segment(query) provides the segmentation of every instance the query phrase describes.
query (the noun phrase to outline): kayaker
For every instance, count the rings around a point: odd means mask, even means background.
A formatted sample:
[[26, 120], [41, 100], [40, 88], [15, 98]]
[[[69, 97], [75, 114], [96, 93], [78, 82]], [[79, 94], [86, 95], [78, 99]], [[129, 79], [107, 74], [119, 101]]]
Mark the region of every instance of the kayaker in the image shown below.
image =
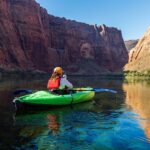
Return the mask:
[[47, 88], [52, 91], [59, 94], [59, 93], [63, 94], [61, 93], [66, 93], [67, 90], [69, 89], [69, 90], [73, 88], [73, 85], [67, 80], [67, 76], [65, 75], [63, 75], [63, 69], [60, 67], [56, 67], [56, 69], [55, 67], [51, 77], [50, 78], [47, 85]]

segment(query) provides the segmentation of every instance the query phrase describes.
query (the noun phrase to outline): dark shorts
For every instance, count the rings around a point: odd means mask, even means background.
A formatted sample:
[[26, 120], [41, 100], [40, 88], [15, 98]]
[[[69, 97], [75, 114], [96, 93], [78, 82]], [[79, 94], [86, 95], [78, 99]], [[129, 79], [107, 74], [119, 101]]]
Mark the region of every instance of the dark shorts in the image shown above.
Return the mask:
[[60, 95], [63, 95], [72, 94], [76, 92], [72, 90], [68, 90], [64, 89], [66, 90], [55, 90], [51, 91], [52, 93]]

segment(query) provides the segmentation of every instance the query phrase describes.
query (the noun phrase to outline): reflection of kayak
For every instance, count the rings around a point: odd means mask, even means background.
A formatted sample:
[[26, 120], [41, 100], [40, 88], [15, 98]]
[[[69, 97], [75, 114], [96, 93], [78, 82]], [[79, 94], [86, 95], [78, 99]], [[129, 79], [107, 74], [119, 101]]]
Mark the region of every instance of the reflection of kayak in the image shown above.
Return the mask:
[[47, 105], [56, 106], [67, 105], [74, 104], [91, 100], [94, 97], [95, 93], [96, 92], [92, 91], [92, 88], [78, 88], [73, 90], [75, 91], [75, 92], [71, 94], [61, 95], [55, 94], [48, 91], [38, 91], [31, 94], [29, 94], [15, 98], [15, 100], [14, 101], [19, 103], [31, 105]]

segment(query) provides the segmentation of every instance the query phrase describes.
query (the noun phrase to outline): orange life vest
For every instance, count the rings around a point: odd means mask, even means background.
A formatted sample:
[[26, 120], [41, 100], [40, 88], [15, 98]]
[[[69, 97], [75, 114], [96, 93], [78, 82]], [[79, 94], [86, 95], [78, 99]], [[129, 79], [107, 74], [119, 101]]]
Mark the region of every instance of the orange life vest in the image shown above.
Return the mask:
[[60, 79], [62, 78], [58, 78], [54, 79], [49, 79], [47, 86], [48, 89], [50, 90], [54, 89], [58, 89], [60, 85]]

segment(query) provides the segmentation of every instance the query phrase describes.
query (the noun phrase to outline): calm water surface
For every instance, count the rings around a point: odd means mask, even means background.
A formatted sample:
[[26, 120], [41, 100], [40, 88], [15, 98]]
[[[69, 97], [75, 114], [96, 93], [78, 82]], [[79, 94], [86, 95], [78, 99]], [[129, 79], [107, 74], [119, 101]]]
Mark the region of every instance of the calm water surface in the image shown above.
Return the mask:
[[14, 90], [23, 88], [30, 89], [44, 89], [46, 86], [47, 79], [32, 81], [28, 79], [23, 81], [19, 80], [12, 80], [0, 81], [0, 149], [29, 150], [108, 150], [118, 150], [122, 149], [133, 150], [150, 150], [150, 86], [146, 82], [136, 83], [124, 83], [119, 80], [113, 80], [107, 79], [86, 77], [82, 78], [72, 77], [70, 79], [76, 87], [85, 86], [108, 88], [110, 88], [118, 91], [118, 94], [104, 93], [100, 93], [96, 95], [93, 101], [65, 107], [41, 110], [29, 110], [23, 113], [16, 113], [12, 104], [13, 97], [12, 93]]

